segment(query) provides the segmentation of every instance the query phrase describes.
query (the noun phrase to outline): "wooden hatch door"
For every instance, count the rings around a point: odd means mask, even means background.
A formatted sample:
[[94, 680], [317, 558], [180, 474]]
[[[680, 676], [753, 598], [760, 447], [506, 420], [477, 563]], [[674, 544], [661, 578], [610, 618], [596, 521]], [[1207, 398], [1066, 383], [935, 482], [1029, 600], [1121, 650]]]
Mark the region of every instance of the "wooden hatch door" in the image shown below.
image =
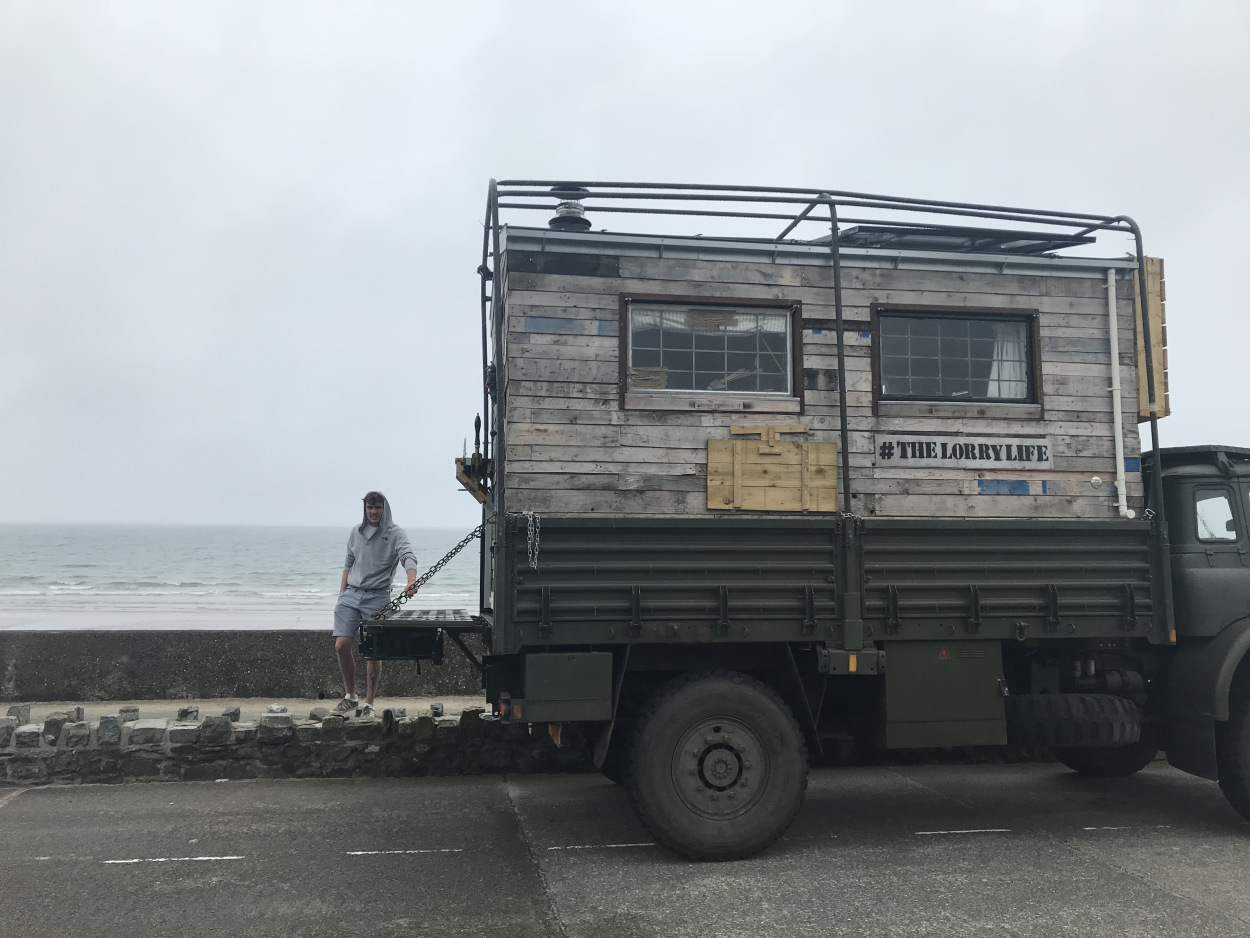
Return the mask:
[[[807, 512], [836, 512], [838, 508], [837, 468], [837, 444], [830, 442], [782, 440], [782, 434], [809, 434], [808, 425], [732, 426], [730, 432], [736, 439], [708, 441], [708, 510], [731, 510]], [[743, 439], [755, 435], [759, 439]]]

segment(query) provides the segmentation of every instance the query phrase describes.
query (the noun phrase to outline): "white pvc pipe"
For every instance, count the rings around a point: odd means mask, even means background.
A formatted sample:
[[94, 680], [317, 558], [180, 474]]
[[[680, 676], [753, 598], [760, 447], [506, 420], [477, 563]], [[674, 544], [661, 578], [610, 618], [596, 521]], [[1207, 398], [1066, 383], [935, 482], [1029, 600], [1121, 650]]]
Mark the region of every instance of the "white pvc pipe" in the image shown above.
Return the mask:
[[1111, 355], [1111, 391], [1113, 407], [1117, 510], [1120, 517], [1131, 519], [1135, 517], [1135, 512], [1128, 508], [1125, 475], [1125, 463], [1123, 441], [1123, 421], [1121, 397], [1116, 288], [1116, 270], [1107, 269], [1107, 282], [1109, 336]]

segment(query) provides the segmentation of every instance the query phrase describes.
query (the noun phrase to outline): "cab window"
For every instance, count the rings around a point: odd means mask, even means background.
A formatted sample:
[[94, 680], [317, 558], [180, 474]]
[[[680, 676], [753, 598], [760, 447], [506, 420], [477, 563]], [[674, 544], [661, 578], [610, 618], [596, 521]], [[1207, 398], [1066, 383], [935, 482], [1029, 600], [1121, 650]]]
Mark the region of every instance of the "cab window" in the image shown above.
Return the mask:
[[1233, 517], [1231, 500], [1227, 491], [1222, 489], [1200, 489], [1195, 494], [1195, 515], [1197, 538], [1201, 541], [1235, 541], [1238, 537], [1236, 524]]

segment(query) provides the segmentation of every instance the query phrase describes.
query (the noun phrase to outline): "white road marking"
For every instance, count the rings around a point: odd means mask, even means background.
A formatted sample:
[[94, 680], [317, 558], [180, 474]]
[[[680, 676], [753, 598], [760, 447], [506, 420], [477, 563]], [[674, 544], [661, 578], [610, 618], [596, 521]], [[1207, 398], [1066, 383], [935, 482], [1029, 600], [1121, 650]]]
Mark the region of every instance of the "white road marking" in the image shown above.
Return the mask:
[[457, 853], [464, 852], [464, 848], [428, 848], [422, 849], [378, 850], [348, 851], [345, 855], [352, 856], [393, 855], [420, 854], [447, 853]]
[[29, 789], [20, 788], [0, 796], [0, 808], [18, 797], [18, 796]]
[[1011, 829], [996, 829], [974, 829], [952, 830], [924, 831], [914, 832], [918, 836], [945, 835], [971, 834], [994, 833], [1002, 833], [1011, 832]]
[[601, 849], [614, 849], [627, 848], [646, 847], [657, 846], [652, 842], [640, 842], [636, 843], [598, 844], [553, 846], [545, 848], [549, 851], [566, 850]]
[[1117, 830], [1150, 829], [1169, 829], [1172, 825], [1154, 825], [1149, 827], [1133, 826], [1110, 826], [1088, 827], [1083, 827], [1082, 831]]
[[231, 855], [227, 856], [206, 856], [184, 857], [138, 858], [100, 861], [109, 865], [124, 864], [179, 862], [218, 861], [241, 860], [246, 858], [241, 855]]

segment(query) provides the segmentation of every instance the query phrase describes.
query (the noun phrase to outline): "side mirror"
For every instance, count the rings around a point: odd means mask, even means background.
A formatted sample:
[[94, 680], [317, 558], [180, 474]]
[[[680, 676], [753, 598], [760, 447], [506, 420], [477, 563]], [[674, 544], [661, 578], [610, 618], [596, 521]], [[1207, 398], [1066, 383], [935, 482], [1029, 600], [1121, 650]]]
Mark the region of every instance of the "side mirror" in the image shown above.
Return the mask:
[[1226, 531], [1236, 534], [1236, 525], [1234, 519], [1229, 518], [1226, 522]]

